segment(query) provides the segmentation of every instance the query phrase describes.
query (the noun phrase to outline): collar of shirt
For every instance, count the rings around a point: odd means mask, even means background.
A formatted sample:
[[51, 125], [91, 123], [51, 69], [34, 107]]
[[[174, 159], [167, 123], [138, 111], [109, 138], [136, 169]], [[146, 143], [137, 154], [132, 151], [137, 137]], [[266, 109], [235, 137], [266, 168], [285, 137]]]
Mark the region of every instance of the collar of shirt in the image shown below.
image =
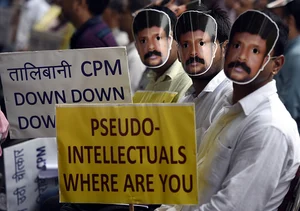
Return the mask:
[[186, 96], [189, 95], [193, 96], [193, 98], [197, 98], [201, 97], [204, 93], [211, 93], [215, 91], [215, 90], [226, 78], [225, 74], [223, 70], [221, 70], [207, 85], [196, 97], [195, 92], [195, 90], [193, 84], [186, 93]]
[[242, 108], [244, 112], [245, 115], [247, 116], [256, 108], [263, 102], [267, 100], [267, 98], [276, 93], [277, 93], [276, 84], [275, 80], [272, 80], [272, 81], [263, 86], [245, 97], [238, 102], [238, 103]]
[[155, 70], [151, 69], [147, 76], [149, 79], [150, 80], [156, 83], [157, 83], [171, 79], [169, 80], [171, 80], [175, 78], [178, 73], [180, 69], [182, 64], [177, 59], [170, 67], [166, 72], [155, 81], [156, 75], [156, 74]]
[[78, 28], [71, 38], [71, 48], [75, 45], [77, 41], [87, 28], [89, 28], [89, 27], [99, 23], [100, 22], [102, 22], [101, 16], [97, 16], [93, 17], [87, 21], [81, 26]]

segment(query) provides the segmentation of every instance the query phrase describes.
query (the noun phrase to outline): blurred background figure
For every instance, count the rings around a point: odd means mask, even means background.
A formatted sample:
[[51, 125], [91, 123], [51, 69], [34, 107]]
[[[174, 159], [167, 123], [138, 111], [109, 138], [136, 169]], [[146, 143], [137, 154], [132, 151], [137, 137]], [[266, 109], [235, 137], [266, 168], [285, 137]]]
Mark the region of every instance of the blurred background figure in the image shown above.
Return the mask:
[[300, 0], [277, 0], [270, 2], [267, 6], [270, 10], [278, 15], [288, 24], [289, 30], [289, 40], [287, 45], [285, 49], [285, 63], [283, 67], [279, 73], [275, 78], [279, 96], [282, 101], [291, 115], [297, 123], [299, 132], [300, 126], [300, 89], [299, 85], [300, 75], [299, 66], [300, 68], [300, 59], [299, 61], [300, 54]]
[[128, 34], [125, 32], [120, 30], [120, 23], [122, 20], [121, 18], [122, 14], [121, 14], [123, 9], [126, 2], [126, 0], [110, 0], [108, 7], [105, 10], [102, 17], [103, 17], [103, 19], [108, 25], [112, 31], [114, 38], [115, 36], [116, 41], [119, 46], [125, 46], [130, 43], [129, 42]]
[[128, 62], [131, 85], [132, 94], [136, 92], [138, 90], [141, 79], [146, 68], [142, 62], [139, 55], [135, 45], [133, 32], [132, 31], [132, 26], [133, 18], [134, 18], [132, 14], [141, 9], [145, 7], [151, 3], [151, 0], [116, 0], [123, 2], [122, 9], [120, 13], [120, 19], [123, 21], [120, 21], [120, 30], [127, 32], [129, 40], [129, 44], [125, 47], [127, 47]]
[[34, 25], [43, 17], [50, 8], [50, 7], [49, 3], [45, 0], [22, 0], [25, 2], [19, 1], [20, 7], [20, 11], [18, 21], [18, 25], [16, 29], [15, 46], [15, 50], [18, 51], [24, 51], [28, 50], [29, 46], [29, 42], [31, 30], [32, 30]]
[[72, 36], [70, 43], [70, 49], [88, 48], [105, 47], [110, 47], [117, 46], [116, 41], [110, 29], [101, 17], [109, 2], [109, 0], [101, 0], [101, 4], [98, 0], [59, 0], [59, 5], [61, 6], [63, 15], [65, 19], [71, 22], [76, 29], [75, 33]]

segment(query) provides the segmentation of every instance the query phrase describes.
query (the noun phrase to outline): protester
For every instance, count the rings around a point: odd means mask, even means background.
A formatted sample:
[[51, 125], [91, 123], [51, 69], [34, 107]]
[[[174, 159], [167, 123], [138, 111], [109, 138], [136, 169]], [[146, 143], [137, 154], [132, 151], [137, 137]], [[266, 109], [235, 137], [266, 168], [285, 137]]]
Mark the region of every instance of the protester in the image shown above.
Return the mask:
[[124, 46], [128, 45], [129, 42], [128, 35], [126, 32], [120, 30], [120, 25], [122, 21], [121, 16], [122, 18], [122, 13], [126, 4], [126, 0], [110, 0], [108, 7], [105, 9], [102, 16], [104, 20], [108, 25], [112, 31], [114, 37], [116, 41], [119, 46]]
[[232, 83], [225, 76], [223, 69], [224, 56], [226, 44], [227, 43], [231, 25], [228, 17], [225, 11], [218, 8], [219, 7], [214, 7], [209, 10], [203, 5], [200, 13], [194, 10], [183, 13], [179, 18], [176, 25], [175, 37], [179, 45], [179, 57], [185, 70], [194, 83], [188, 91], [186, 96], [182, 97], [179, 102], [195, 102], [196, 120], [197, 146], [199, 146], [202, 136], [209, 126], [211, 122], [207, 115], [210, 113], [210, 110], [216, 101], [226, 93], [232, 90]]
[[106, 23], [103, 22], [101, 15], [107, 6], [110, 0], [102, 0], [100, 5], [98, 0], [60, 0], [59, 4], [62, 8], [62, 12], [66, 19], [70, 21], [74, 26], [76, 30], [71, 39], [70, 46], [71, 49], [85, 48], [108, 47], [117, 46], [117, 44], [110, 29], [109, 28]]
[[[164, 207], [160, 209], [185, 210], [214, 210], [231, 211], [276, 210], [287, 192], [291, 181], [294, 177], [300, 162], [300, 140], [296, 124], [276, 94], [276, 86], [272, 76], [278, 73], [284, 62], [283, 49], [278, 47], [286, 43], [288, 31], [280, 19], [270, 16], [278, 23], [278, 27], [269, 16], [257, 11], [247, 11], [237, 18], [232, 28], [229, 39], [229, 44], [225, 56], [224, 72], [233, 82], [233, 93], [218, 101], [214, 106], [220, 108], [212, 124], [206, 132], [201, 141], [197, 158], [199, 204], [195, 206], [184, 206]], [[250, 68], [250, 73], [239, 65], [230, 66], [231, 61], [243, 63]], [[261, 61], [259, 66], [251, 62], [257, 59]], [[239, 84], [239, 80], [245, 82], [249, 83]], [[269, 60], [267, 64], [262, 63]]]
[[[133, 23], [133, 30], [135, 35], [135, 40], [137, 47], [141, 60], [148, 66], [149, 70], [144, 74], [139, 86], [148, 91], [169, 91], [178, 93], [174, 100], [175, 103], [187, 90], [192, 84], [191, 80], [184, 71], [181, 64], [177, 58], [177, 46], [176, 41], [173, 40], [173, 29], [176, 22], [176, 15], [171, 10], [166, 7], [157, 6], [153, 6], [139, 12], [136, 16]], [[146, 22], [149, 28], [154, 26], [157, 31], [151, 38], [157, 45], [147, 45], [148, 40], [138, 36], [137, 31], [139, 25], [145, 22], [145, 17], [152, 21]], [[157, 16], [164, 19], [163, 20], [160, 27], [152, 25], [154, 21], [159, 24]]]

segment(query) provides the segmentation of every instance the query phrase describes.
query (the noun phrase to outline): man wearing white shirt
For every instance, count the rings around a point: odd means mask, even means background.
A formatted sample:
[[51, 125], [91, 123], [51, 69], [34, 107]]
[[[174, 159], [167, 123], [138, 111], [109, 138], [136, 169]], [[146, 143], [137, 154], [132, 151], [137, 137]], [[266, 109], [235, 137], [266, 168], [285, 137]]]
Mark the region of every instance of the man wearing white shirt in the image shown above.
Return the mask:
[[137, 50], [135, 44], [134, 36], [132, 32], [133, 13], [145, 7], [152, 2], [150, 1], [152, 0], [124, 0], [121, 2], [125, 5], [123, 5], [123, 10], [120, 14], [120, 29], [128, 33], [129, 43], [127, 46], [127, 49], [128, 61], [130, 78], [131, 82], [131, 86], [132, 94], [133, 94], [138, 90], [140, 81], [144, 72], [146, 68], [144, 64], [142, 62], [139, 55]]
[[50, 5], [44, 0], [30, 0], [28, 1], [24, 1], [21, 10], [21, 12], [16, 36], [16, 40], [15, 47], [16, 51], [21, 51], [28, 50], [29, 46], [29, 42], [31, 31], [34, 25], [35, 24], [43, 17], [50, 8]]
[[[197, 157], [199, 204], [194, 206], [184, 206], [166, 207], [166, 209], [180, 210], [219, 211], [272, 211], [278, 208], [289, 188], [290, 182], [294, 177], [300, 162], [300, 141], [296, 124], [278, 97], [275, 82], [272, 78], [278, 73], [284, 62], [283, 49], [288, 37], [288, 28], [277, 18], [270, 13], [266, 16], [262, 13], [255, 11], [247, 11], [238, 18], [232, 27], [225, 59], [224, 72], [234, 83], [233, 92], [217, 102], [214, 107], [218, 107], [216, 118], [203, 137]], [[270, 18], [276, 21], [277, 25]]]
[[[178, 101], [182, 103], [191, 102], [195, 102], [197, 141], [197, 147], [200, 143], [201, 137], [210, 125], [211, 123], [207, 116], [215, 102], [226, 93], [232, 91], [232, 82], [226, 78], [223, 70], [223, 64], [225, 48], [229, 35], [231, 24], [229, 19], [225, 11], [216, 7], [207, 12], [208, 9], [203, 5], [196, 11], [187, 11], [180, 16], [175, 27], [176, 36], [174, 37], [178, 40], [179, 48], [179, 57], [184, 68], [184, 69], [191, 78], [193, 82], [193, 84], [184, 97], [183, 97]], [[207, 65], [201, 65], [202, 60]], [[200, 11], [206, 12], [201, 14]]]

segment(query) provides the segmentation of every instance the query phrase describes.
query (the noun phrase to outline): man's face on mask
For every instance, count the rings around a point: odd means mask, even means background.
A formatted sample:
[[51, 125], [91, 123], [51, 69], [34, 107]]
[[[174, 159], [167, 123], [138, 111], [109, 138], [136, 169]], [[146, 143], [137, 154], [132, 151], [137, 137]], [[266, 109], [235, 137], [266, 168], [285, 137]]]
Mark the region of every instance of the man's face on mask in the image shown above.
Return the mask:
[[136, 36], [136, 46], [142, 61], [145, 65], [150, 67], [154, 66], [158, 66], [162, 64], [168, 59], [169, 53], [170, 39], [167, 35], [163, 27], [154, 26], [150, 28], [146, 28], [138, 32]]
[[236, 33], [233, 38], [229, 44], [226, 54], [225, 59], [224, 71], [228, 78], [232, 79], [234, 81], [243, 83], [250, 81], [258, 75], [263, 65], [267, 60], [267, 56], [266, 40], [262, 39], [259, 35], [255, 35], [245, 32]]
[[211, 38], [209, 34], [200, 30], [191, 31], [181, 35], [179, 42], [179, 53], [180, 59], [186, 72], [192, 75], [202, 74], [207, 71], [210, 67], [213, 59], [213, 49], [214, 43]]

